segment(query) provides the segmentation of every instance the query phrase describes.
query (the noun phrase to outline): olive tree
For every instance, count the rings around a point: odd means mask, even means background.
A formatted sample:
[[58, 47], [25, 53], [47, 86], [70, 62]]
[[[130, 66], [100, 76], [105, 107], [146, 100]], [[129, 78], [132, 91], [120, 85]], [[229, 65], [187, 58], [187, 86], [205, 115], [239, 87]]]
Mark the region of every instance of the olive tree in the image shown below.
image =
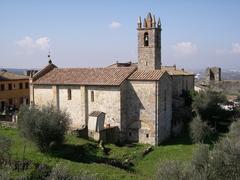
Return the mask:
[[37, 145], [41, 151], [48, 151], [52, 144], [57, 145], [58, 145], [62, 144], [64, 140], [64, 136], [69, 127], [70, 121], [69, 115], [66, 112], [58, 110], [57, 108], [51, 105], [46, 105], [48, 106], [37, 107], [39, 106], [28, 107], [30, 106], [22, 106], [19, 111], [19, 115], [18, 126], [20, 130], [24, 136], [25, 137], [30, 140], [37, 144]]

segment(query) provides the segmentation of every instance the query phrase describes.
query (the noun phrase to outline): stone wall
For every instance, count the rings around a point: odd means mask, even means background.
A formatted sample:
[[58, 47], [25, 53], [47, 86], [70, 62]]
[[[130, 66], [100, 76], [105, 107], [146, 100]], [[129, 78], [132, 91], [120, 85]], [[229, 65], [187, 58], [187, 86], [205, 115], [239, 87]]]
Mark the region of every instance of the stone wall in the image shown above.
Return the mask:
[[181, 95], [183, 90], [193, 90], [194, 88], [194, 76], [190, 76], [189, 74], [189, 76], [177, 75], [172, 75], [172, 88], [173, 96], [179, 96]]
[[137, 141], [141, 143], [143, 143], [156, 144], [155, 135], [155, 131], [156, 109], [156, 82], [154, 81], [130, 81], [128, 94], [127, 97], [127, 107], [128, 111], [127, 115], [128, 123], [128, 140], [133, 141]]
[[163, 141], [170, 136], [171, 132], [172, 111], [172, 82], [169, 75], [164, 74], [166, 75], [163, 75], [158, 84], [158, 121], [157, 125], [158, 131], [157, 137], [159, 145], [162, 141]]
[[214, 81], [216, 82], [221, 81], [221, 68], [217, 67], [210, 67], [212, 68], [207, 68], [205, 74], [206, 81]]
[[[80, 86], [70, 86], [67, 85], [63, 86], [58, 86], [58, 107], [62, 110], [66, 111], [70, 116], [71, 120], [72, 118], [71, 126], [74, 128], [79, 128], [85, 125], [85, 120], [82, 115], [81, 108], [82, 105], [83, 107], [83, 104], [81, 104], [81, 95]], [[68, 89], [71, 89], [71, 99], [68, 99]]]
[[[138, 68], [146, 70], [147, 69], [160, 69], [161, 65], [161, 36], [160, 29], [156, 29], [152, 28], [153, 29], [138, 29]], [[149, 44], [148, 46], [144, 46], [144, 33], [146, 33], [147, 31], [149, 39]]]
[[[121, 104], [120, 89], [119, 87], [109, 86], [89, 86], [87, 87], [88, 101], [88, 114], [89, 114], [93, 111], [100, 111], [105, 113], [105, 124], [110, 124], [110, 126], [117, 126], [121, 128], [120, 124], [121, 120]], [[92, 91], [94, 94], [94, 100], [92, 103], [91, 99], [91, 95]]]
[[53, 104], [54, 99], [53, 98], [53, 93], [52, 86], [48, 85], [34, 85], [34, 90], [32, 91], [34, 91], [33, 95], [34, 93], [33, 99], [35, 104], [39, 106], [47, 105], [49, 104]]
[[223, 80], [225, 81], [213, 82], [209, 83], [209, 85], [210, 89], [211, 89], [215, 91], [219, 91], [223, 92], [227, 94], [238, 95], [240, 94], [240, 81], [234, 80]]
[[[54, 104], [62, 110], [66, 110], [69, 114], [71, 118], [72, 122], [72, 128], [80, 128], [87, 124], [88, 116], [92, 111], [101, 111], [106, 113], [105, 120], [105, 124], [110, 124], [110, 126], [117, 126], [121, 129], [120, 123], [121, 121], [121, 106], [120, 87], [108, 86], [82, 86], [76, 85], [72, 86], [64, 85], [59, 86], [41, 85], [34, 85], [34, 103], [40, 106], [50, 104]], [[68, 99], [68, 89], [71, 89], [71, 100]], [[94, 101], [92, 102], [91, 92], [95, 93], [94, 94]]]

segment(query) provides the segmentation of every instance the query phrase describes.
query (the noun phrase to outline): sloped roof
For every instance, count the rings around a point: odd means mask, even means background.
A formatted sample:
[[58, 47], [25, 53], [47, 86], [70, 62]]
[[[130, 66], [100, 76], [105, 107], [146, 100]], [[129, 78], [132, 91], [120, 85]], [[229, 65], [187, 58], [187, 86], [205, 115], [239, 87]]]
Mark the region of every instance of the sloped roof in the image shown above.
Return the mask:
[[162, 70], [138, 70], [136, 71], [127, 79], [132, 80], [151, 80], [149, 81], [153, 80], [151, 81], [159, 80], [166, 71]]
[[35, 81], [34, 80], [34, 84], [67, 84], [72, 85], [76, 84], [81, 85], [112, 85], [114, 86], [119, 85], [132, 74], [135, 70], [135, 68], [131, 67], [124, 68], [118, 67], [120, 68], [61, 68], [56, 68], [46, 74]]
[[97, 117], [103, 113], [104, 112], [98, 111], [92, 111], [89, 115], [89, 116], [96, 117]]
[[53, 64], [52, 63], [50, 60], [49, 64], [35, 74], [34, 74], [32, 78], [34, 79], [32, 80], [36, 80], [43, 76], [55, 68], [57, 68], [57, 66]]
[[187, 75], [185, 76], [190, 75], [195, 75], [192, 73], [186, 72], [186, 71], [182, 69], [178, 69], [174, 66], [162, 66], [161, 69], [166, 71], [170, 74], [168, 75]]
[[24, 75], [21, 75], [5, 71], [0, 71], [0, 79], [1, 81], [14, 80], [18, 80], [29, 79], [29, 77]]
[[117, 62], [106, 67], [109, 68], [124, 67], [136, 67], [137, 69], [137, 63], [134, 63], [130, 61], [129, 62], [121, 63], [122, 62]]

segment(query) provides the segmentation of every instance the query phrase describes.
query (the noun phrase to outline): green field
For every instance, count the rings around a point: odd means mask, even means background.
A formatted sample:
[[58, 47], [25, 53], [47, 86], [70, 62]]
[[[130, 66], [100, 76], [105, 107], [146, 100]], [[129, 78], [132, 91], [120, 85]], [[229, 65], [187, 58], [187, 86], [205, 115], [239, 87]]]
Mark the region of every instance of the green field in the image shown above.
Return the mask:
[[[110, 151], [107, 155], [98, 147], [97, 143], [79, 138], [73, 135], [67, 135], [65, 144], [60, 148], [55, 150], [50, 153], [41, 153], [34, 144], [23, 138], [17, 129], [6, 128], [0, 127], [0, 136], [6, 136], [12, 140], [11, 154], [14, 159], [25, 159], [30, 160], [33, 162], [46, 164], [52, 167], [58, 163], [62, 163], [69, 168], [72, 173], [76, 174], [79, 172], [86, 172], [90, 174], [94, 174], [105, 179], [153, 179], [158, 165], [165, 160], [178, 160], [187, 161], [191, 159], [193, 150], [195, 146], [190, 141], [186, 133], [176, 138], [169, 140], [162, 145], [154, 148], [154, 150], [145, 156], [143, 156], [143, 152], [149, 146], [138, 144], [128, 145], [121, 147], [114, 145], [108, 145], [104, 146]], [[121, 169], [105, 163], [101, 162], [102, 158], [109, 159], [114, 159], [122, 162], [128, 160], [132, 161], [132, 166], [127, 170]]]

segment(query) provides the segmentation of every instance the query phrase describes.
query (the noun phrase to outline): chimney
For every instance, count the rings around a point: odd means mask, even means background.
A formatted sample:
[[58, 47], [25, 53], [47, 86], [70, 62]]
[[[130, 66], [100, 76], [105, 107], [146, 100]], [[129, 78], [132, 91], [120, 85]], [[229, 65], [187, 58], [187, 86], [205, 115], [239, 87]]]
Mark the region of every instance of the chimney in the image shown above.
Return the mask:
[[173, 65], [174, 70], [176, 70], [176, 64]]

